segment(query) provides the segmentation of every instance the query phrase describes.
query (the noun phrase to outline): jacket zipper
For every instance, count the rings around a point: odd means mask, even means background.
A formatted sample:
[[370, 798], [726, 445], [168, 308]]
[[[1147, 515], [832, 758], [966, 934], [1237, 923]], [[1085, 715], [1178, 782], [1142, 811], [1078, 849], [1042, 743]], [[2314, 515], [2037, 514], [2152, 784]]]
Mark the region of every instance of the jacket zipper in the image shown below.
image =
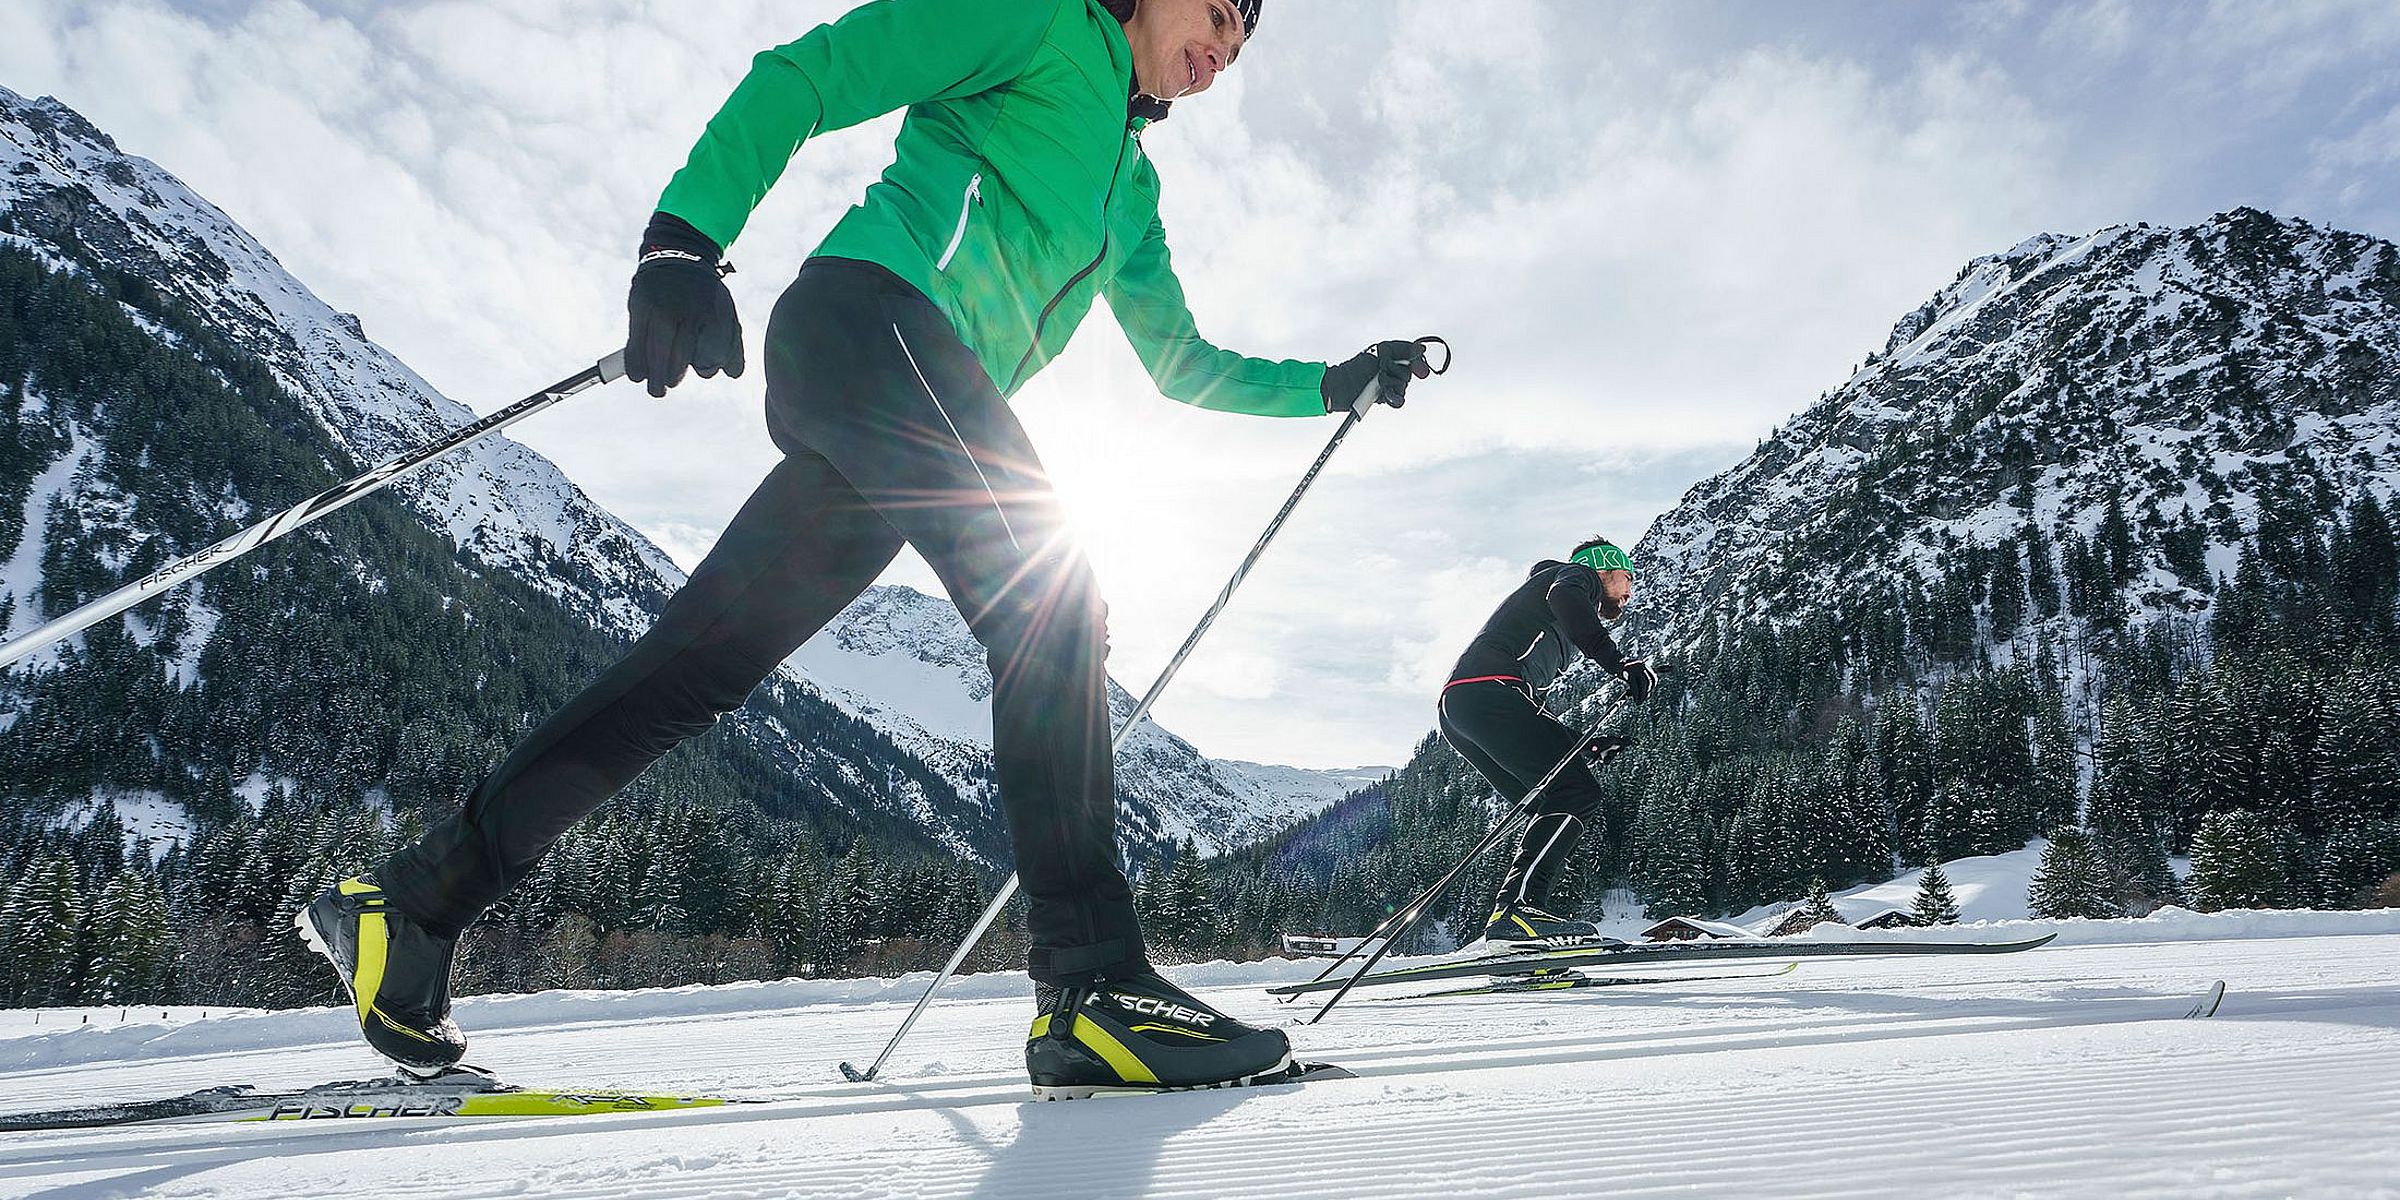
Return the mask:
[[1032, 341], [1011, 374], [1006, 391], [1012, 392], [1021, 381], [1031, 361], [1040, 348], [1042, 334], [1051, 315], [1068, 294], [1104, 262], [1110, 246], [1109, 221], [1117, 179], [1122, 172], [1126, 143], [1138, 144], [1138, 132], [1129, 121], [1101, 208], [1102, 240], [1099, 251], [1093, 259], [1069, 278], [1044, 306], [1038, 315]]
[[946, 271], [962, 244], [967, 230], [972, 209], [980, 202], [981, 173], [976, 173], [969, 180], [962, 199], [960, 212], [954, 233], [936, 265], [937, 271]]

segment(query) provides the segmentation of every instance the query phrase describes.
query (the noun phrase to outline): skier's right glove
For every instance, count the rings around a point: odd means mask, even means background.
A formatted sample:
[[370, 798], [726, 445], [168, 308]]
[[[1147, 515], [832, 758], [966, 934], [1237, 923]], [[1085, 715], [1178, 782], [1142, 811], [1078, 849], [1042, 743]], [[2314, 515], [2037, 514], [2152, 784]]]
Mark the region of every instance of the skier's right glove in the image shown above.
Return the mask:
[[657, 211], [645, 230], [628, 298], [629, 328], [624, 367], [628, 379], [647, 384], [650, 396], [660, 397], [683, 380], [687, 367], [706, 379], [721, 371], [740, 378], [745, 368], [742, 333], [734, 302], [722, 278], [732, 269], [729, 263], [720, 267], [721, 247], [680, 218]]
[[1582, 754], [1588, 766], [1593, 770], [1597, 770], [1636, 744], [1632, 739], [1605, 734], [1592, 736], [1582, 747]]
[[[1328, 414], [1349, 411], [1363, 390], [1371, 383], [1377, 384], [1376, 402], [1397, 408], [1404, 405], [1410, 380], [1421, 379], [1448, 370], [1448, 344], [1436, 336], [1409, 340], [1393, 340], [1376, 343], [1346, 361], [1328, 367], [1319, 387]], [[1446, 352], [1441, 368], [1434, 367], [1428, 357], [1429, 345], [1441, 344]]]
[[1655, 691], [1658, 681], [1658, 672], [1645, 659], [1626, 660], [1619, 669], [1619, 674], [1626, 686], [1628, 700], [1637, 704], [1646, 702]]

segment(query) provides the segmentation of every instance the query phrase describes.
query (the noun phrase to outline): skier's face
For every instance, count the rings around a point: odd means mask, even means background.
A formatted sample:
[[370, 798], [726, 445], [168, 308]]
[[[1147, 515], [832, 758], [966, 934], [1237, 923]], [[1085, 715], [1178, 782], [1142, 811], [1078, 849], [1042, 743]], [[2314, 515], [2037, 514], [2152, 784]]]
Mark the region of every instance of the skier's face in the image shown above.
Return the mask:
[[1231, 0], [1139, 0], [1132, 19], [1124, 25], [1134, 58], [1136, 85], [1143, 93], [1169, 101], [1204, 91], [1237, 58], [1245, 39], [1240, 15]]
[[1621, 617], [1632, 593], [1632, 574], [1623, 570], [1606, 570], [1598, 572], [1601, 588], [1601, 593], [1597, 603], [1599, 617], [1608, 620], [1615, 620]]

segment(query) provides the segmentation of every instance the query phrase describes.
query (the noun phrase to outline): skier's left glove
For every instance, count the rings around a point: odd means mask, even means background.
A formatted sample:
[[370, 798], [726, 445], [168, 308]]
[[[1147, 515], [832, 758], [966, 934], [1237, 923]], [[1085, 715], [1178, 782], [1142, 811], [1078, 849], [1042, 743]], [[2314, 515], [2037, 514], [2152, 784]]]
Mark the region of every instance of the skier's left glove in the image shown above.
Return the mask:
[[721, 247], [682, 219], [657, 211], [645, 230], [628, 300], [629, 330], [625, 356], [626, 377], [646, 384], [652, 397], [660, 397], [683, 380], [687, 367], [706, 379], [721, 371], [738, 379], [745, 370], [742, 332], [734, 302], [723, 280], [731, 265], [720, 266]]
[[[1409, 382], [1448, 370], [1448, 344], [1436, 336], [1410, 340], [1393, 340], [1376, 343], [1348, 360], [1328, 367], [1319, 388], [1328, 413], [1349, 411], [1362, 391], [1371, 383], [1377, 385], [1376, 401], [1397, 408], [1404, 405]], [[1434, 367], [1427, 353], [1431, 345], [1441, 345], [1445, 354], [1440, 368]]]
[[1633, 739], [1610, 735], [1594, 735], [1586, 741], [1581, 750], [1583, 758], [1591, 769], [1596, 770], [1604, 766], [1615, 757], [1636, 745]]

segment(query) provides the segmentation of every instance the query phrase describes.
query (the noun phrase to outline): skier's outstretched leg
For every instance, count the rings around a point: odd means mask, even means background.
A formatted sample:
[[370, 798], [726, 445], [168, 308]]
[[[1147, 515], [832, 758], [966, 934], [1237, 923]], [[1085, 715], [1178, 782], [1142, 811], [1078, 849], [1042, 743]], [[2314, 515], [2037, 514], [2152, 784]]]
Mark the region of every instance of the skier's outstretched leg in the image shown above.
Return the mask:
[[[1536, 801], [1532, 819], [1500, 887], [1482, 939], [1495, 951], [1573, 945], [1598, 941], [1598, 928], [1589, 922], [1559, 917], [1545, 909], [1549, 893], [1584, 829], [1600, 810], [1601, 794], [1598, 784], [1583, 761], [1570, 762]], [[1519, 801], [1579, 744], [1576, 733], [1543, 712], [1519, 683], [1482, 680], [1454, 684], [1444, 690], [1439, 709], [1440, 727], [1446, 739], [1508, 800]]]
[[651, 629], [627, 654], [540, 726], [473, 790], [463, 808], [366, 875], [343, 881], [298, 914], [302, 935], [333, 963], [353, 997], [366, 1040], [401, 1065], [424, 1071], [447, 1066], [463, 1056], [465, 1039], [448, 1015], [451, 966], [458, 933], [529, 872], [558, 837], [670, 750], [739, 706], [765, 676], [870, 583], [895, 556], [901, 539], [822, 457], [798, 447], [768, 475]]
[[1236, 1083], [1286, 1066], [1290, 1049], [1281, 1031], [1250, 1028], [1177, 989], [1149, 966], [1130, 887], [1117, 861], [1115, 793], [1105, 670], [1105, 611], [1093, 576], [1030, 440], [980, 364], [933, 305], [880, 266], [822, 258], [809, 263], [778, 306], [767, 356], [771, 424], [778, 439], [818, 449], [928, 562], [985, 648], [993, 678], [993, 753], [998, 786], [1029, 911], [1030, 963], [1042, 1009], [1028, 1042], [1028, 1064], [1039, 1095], [1083, 1095], [1096, 1090]]

